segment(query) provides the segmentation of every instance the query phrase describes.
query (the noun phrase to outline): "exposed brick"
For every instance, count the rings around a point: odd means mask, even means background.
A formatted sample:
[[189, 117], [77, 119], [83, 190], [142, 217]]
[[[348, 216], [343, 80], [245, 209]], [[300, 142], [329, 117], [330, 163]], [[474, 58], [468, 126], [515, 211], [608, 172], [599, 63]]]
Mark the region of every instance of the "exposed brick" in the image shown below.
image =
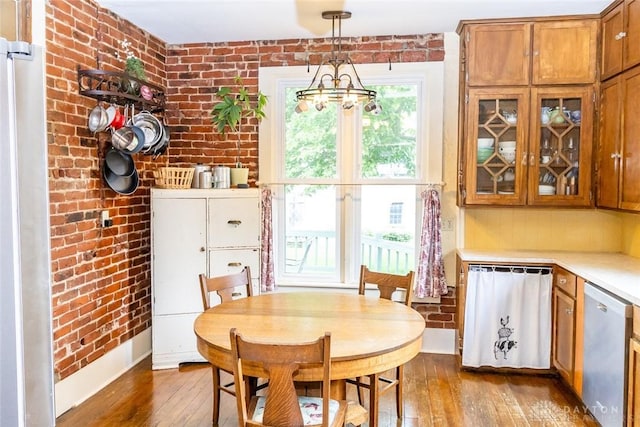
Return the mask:
[[[64, 379], [115, 347], [151, 326], [149, 187], [153, 181], [151, 171], [159, 165], [186, 166], [206, 159], [209, 163], [232, 165], [235, 161], [235, 141], [221, 139], [213, 130], [209, 116], [217, 87], [233, 84], [235, 75], [241, 75], [250, 90], [257, 91], [259, 66], [317, 65], [331, 49], [330, 39], [294, 39], [169, 45], [98, 5], [93, 1], [57, 0], [46, 4], [46, 53], [47, 123], [52, 261], [52, 296], [56, 379]], [[149, 81], [166, 89], [167, 103], [166, 118], [171, 127], [172, 143], [167, 154], [154, 162], [149, 156], [135, 155], [136, 166], [141, 178], [140, 187], [133, 196], [120, 196], [105, 186], [101, 171], [103, 156], [110, 144], [107, 132], [95, 135], [87, 130], [87, 116], [97, 101], [77, 94], [77, 67], [122, 71], [125, 55], [120, 44], [125, 38], [132, 42], [131, 50], [143, 60]], [[442, 33], [407, 36], [354, 37], [345, 39], [344, 49], [352, 54], [356, 62], [411, 62], [429, 60], [442, 61], [444, 50]], [[455, 319], [455, 299], [449, 295], [438, 305], [418, 305], [419, 312], [430, 319], [426, 326], [451, 328]], [[245, 164], [249, 166], [251, 183], [258, 177], [258, 128], [255, 121], [242, 136], [241, 153]], [[114, 220], [114, 228], [99, 229], [97, 219], [101, 210], [109, 210]]]

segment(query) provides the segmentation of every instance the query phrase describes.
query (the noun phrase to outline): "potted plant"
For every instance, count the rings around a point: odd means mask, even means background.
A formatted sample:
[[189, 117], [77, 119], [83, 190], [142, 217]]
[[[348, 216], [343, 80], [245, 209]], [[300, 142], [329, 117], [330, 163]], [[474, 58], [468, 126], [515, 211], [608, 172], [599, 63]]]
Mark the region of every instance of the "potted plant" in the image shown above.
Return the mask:
[[246, 185], [248, 177], [248, 168], [244, 168], [240, 160], [241, 127], [244, 123], [248, 123], [248, 120], [253, 117], [260, 121], [266, 116], [264, 110], [267, 103], [267, 97], [260, 91], [253, 95], [249, 93], [240, 76], [234, 78], [235, 87], [220, 87], [216, 94], [219, 101], [214, 105], [211, 111], [211, 120], [219, 133], [225, 137], [229, 132], [236, 133], [236, 150], [235, 167], [231, 169], [231, 186], [237, 186], [238, 184]]
[[[147, 80], [146, 74], [144, 68], [144, 64], [140, 58], [138, 58], [130, 48], [131, 42], [125, 39], [120, 43], [126, 55], [124, 70], [126, 74], [138, 80], [143, 81]], [[134, 80], [124, 79], [123, 84], [124, 89], [129, 93], [137, 96], [140, 90], [139, 83]]]

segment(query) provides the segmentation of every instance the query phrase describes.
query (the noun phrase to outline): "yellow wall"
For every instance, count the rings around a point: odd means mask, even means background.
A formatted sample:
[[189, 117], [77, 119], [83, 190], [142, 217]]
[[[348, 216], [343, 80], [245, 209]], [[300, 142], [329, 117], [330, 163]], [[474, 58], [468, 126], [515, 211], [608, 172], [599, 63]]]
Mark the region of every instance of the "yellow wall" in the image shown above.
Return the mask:
[[623, 213], [620, 214], [622, 221], [622, 226], [623, 252], [634, 257], [640, 257], [640, 214]]
[[[464, 247], [472, 249], [512, 249], [623, 252], [636, 251], [640, 255], [640, 215], [636, 215], [631, 219], [623, 218], [621, 213], [603, 210], [561, 209], [501, 208], [465, 208], [464, 213]], [[623, 239], [623, 229], [625, 235], [634, 233], [635, 239]]]

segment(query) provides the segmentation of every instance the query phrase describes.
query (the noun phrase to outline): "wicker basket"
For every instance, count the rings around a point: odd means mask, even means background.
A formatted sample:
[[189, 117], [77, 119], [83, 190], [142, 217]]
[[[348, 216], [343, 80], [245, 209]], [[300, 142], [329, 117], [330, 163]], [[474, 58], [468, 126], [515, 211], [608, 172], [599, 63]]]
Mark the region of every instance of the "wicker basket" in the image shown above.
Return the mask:
[[162, 167], [153, 171], [156, 187], [160, 188], [175, 189], [183, 189], [190, 188], [193, 179], [194, 169], [192, 168]]

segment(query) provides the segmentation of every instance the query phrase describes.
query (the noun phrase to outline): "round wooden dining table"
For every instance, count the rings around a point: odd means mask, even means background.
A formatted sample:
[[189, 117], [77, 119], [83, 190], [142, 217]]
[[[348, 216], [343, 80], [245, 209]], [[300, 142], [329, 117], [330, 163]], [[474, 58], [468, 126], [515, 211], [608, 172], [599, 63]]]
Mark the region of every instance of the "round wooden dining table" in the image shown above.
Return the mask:
[[[234, 327], [247, 340], [271, 343], [296, 343], [307, 342], [317, 339], [327, 331], [331, 333], [331, 355], [332, 397], [344, 400], [346, 393], [345, 379], [383, 372], [408, 362], [420, 352], [425, 323], [424, 319], [418, 312], [403, 304], [376, 297], [341, 293], [301, 292], [283, 293], [264, 294], [223, 303], [204, 312], [196, 318], [194, 325], [198, 349], [202, 356], [213, 365], [228, 371], [232, 371], [229, 330]], [[322, 369], [303, 369], [296, 374], [296, 381], [317, 381], [322, 379]], [[256, 368], [245, 367], [244, 374], [254, 377], [266, 377], [265, 373]]]

